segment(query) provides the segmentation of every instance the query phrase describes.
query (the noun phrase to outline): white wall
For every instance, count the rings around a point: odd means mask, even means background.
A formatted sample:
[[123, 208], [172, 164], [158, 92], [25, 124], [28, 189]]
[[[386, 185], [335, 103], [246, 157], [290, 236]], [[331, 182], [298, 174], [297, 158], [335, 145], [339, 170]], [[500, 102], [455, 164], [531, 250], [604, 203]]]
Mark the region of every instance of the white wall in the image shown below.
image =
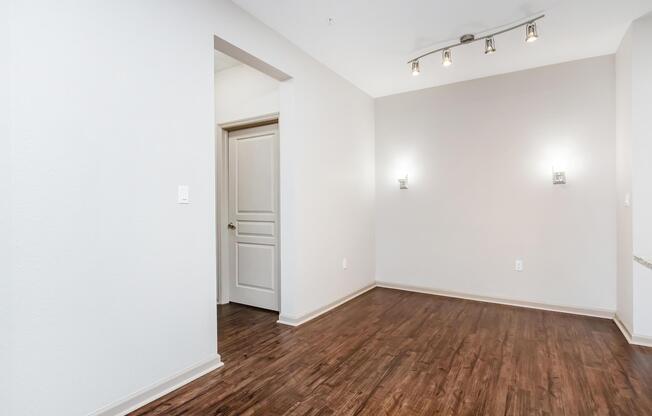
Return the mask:
[[[13, 300], [13, 400], [9, 415], [85, 415], [216, 355], [215, 279], [214, 160], [215, 115], [214, 108], [213, 33], [294, 76], [281, 89], [282, 132], [281, 145], [282, 231], [283, 311], [294, 316], [319, 308], [373, 281], [373, 182], [373, 101], [226, 0], [90, 2], [77, 0], [41, 1], [12, 3], [16, 10], [11, 43], [16, 53], [13, 65], [12, 130]], [[176, 205], [176, 186], [189, 184], [192, 204]], [[339, 267], [342, 255], [349, 256], [351, 267], [345, 271]]]
[[[652, 14], [633, 22], [630, 29], [631, 39], [620, 50], [630, 48], [628, 55], [621, 57], [631, 72], [630, 85], [623, 87], [625, 95], [629, 94], [629, 108], [626, 104], [622, 111], [631, 117], [627, 140], [632, 157], [630, 166], [632, 201], [631, 215], [632, 219], [632, 239], [631, 244], [633, 255], [652, 260], [652, 166], [649, 159], [652, 154], [652, 120], [650, 116], [650, 103], [652, 99], [652, 51], [649, 44], [652, 37]], [[634, 261], [632, 269], [632, 298], [633, 320], [630, 332], [636, 337], [644, 337], [652, 341], [652, 306], [649, 300], [649, 295], [652, 291], [652, 271]]]
[[[68, 2], [15, 2], [13, 82], [13, 253], [14, 383], [12, 415], [85, 415], [187, 368], [216, 357], [216, 341], [213, 188], [211, 180], [213, 123], [213, 59], [211, 30], [205, 21], [212, 9], [199, 5], [182, 7], [174, 2]], [[176, 185], [190, 185], [192, 205], [176, 205]]]
[[[377, 280], [385, 282], [491, 297], [614, 312], [616, 305], [615, 109], [613, 56], [609, 56], [551, 66], [383, 98], [376, 100], [376, 120]], [[568, 184], [554, 187], [551, 182], [552, 165], [556, 159], [566, 159]], [[409, 173], [409, 190], [399, 190], [397, 179], [403, 173]], [[524, 272], [514, 272], [514, 259], [524, 259]]]
[[[652, 39], [652, 13], [634, 22], [632, 79], [633, 83], [632, 120], [633, 176], [632, 191], [634, 200], [633, 215], [633, 254], [652, 262], [652, 166], [650, 159], [652, 152], [652, 120], [650, 106], [652, 99], [652, 49], [649, 44]], [[646, 268], [636, 262], [633, 269], [634, 291], [634, 334], [652, 340], [652, 303], [649, 298], [652, 293], [652, 270]]]
[[10, 163], [9, 102], [9, 90], [10, 86], [9, 71], [9, 17], [9, 8], [7, 3], [0, 1], [0, 196], [0, 248], [0, 414], [4, 414], [2, 409], [8, 407], [10, 396], [9, 376], [11, 372], [9, 368], [11, 361], [9, 356], [10, 332], [10, 281], [10, 214]]
[[215, 116], [218, 124], [246, 119], [279, 112], [280, 105], [279, 88], [279, 81], [272, 78], [246, 65], [238, 65], [215, 73]]
[[[615, 58], [616, 68], [616, 109], [617, 131], [617, 204], [618, 239], [617, 282], [617, 317], [623, 323], [631, 334], [633, 330], [633, 249], [631, 200], [632, 186], [632, 142], [631, 138], [632, 118], [632, 32], [630, 28], [624, 37]], [[629, 196], [631, 206], [626, 206], [626, 200]]]
[[[649, 40], [652, 36], [652, 14], [633, 22], [624, 38], [616, 55], [616, 76], [618, 147], [617, 169], [618, 175], [618, 237], [618, 317], [632, 335], [637, 339], [645, 338], [648, 343], [652, 336], [652, 307], [649, 301], [649, 293], [652, 293], [652, 272], [633, 260], [633, 255], [648, 259], [652, 258], [652, 167], [649, 163], [649, 156], [652, 152], [652, 122], [649, 115], [649, 103], [652, 98], [652, 52], [649, 47]], [[631, 207], [624, 207], [624, 197], [627, 193], [631, 194]]]
[[[308, 82], [297, 77], [281, 84], [280, 158], [281, 224], [281, 316], [288, 319], [297, 319], [345, 296], [374, 282], [374, 114], [373, 101], [358, 91], [344, 86], [340, 80], [319, 69]], [[348, 257], [348, 269], [342, 270], [342, 257]]]

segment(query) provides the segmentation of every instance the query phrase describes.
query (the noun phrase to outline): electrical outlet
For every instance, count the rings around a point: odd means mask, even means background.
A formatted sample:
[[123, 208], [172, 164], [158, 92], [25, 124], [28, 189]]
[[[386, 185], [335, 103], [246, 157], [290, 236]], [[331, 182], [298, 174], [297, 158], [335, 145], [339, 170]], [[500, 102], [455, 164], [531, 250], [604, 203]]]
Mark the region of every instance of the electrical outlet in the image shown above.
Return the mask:
[[343, 269], [347, 269], [348, 267], [348, 261], [346, 257], [345, 256], [342, 260], [342, 267]]
[[522, 272], [523, 270], [523, 260], [519, 259], [518, 258], [515, 262], [514, 270], [518, 272]]

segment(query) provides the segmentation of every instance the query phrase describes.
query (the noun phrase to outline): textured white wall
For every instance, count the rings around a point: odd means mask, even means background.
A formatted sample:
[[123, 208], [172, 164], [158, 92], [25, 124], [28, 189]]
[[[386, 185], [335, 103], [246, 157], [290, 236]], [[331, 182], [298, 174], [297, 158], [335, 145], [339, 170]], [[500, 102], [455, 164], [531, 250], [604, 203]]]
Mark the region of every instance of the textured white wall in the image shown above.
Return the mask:
[[[10, 40], [15, 52], [12, 67], [12, 179], [13, 261], [11, 275], [14, 286], [12, 306], [14, 324], [11, 415], [85, 415], [216, 355], [214, 170], [215, 114], [214, 109], [213, 37], [214, 33], [293, 76], [281, 91], [282, 132], [281, 173], [284, 294], [283, 310], [293, 315], [317, 309], [373, 281], [373, 100], [226, 0], [93, 2], [69, 0], [56, 1], [12, 2], [15, 12]], [[190, 185], [190, 206], [175, 203], [178, 184]], [[352, 267], [345, 271], [340, 268], [341, 255], [349, 255]]]
[[[616, 310], [616, 212], [614, 60], [609, 56], [551, 66], [383, 98], [376, 100], [376, 119], [377, 281], [507, 299], [612, 311]], [[568, 185], [552, 186], [551, 171], [556, 159], [567, 165]], [[398, 190], [397, 176], [409, 173], [410, 190]], [[524, 259], [524, 272], [514, 272], [514, 259]]]
[[246, 119], [272, 113], [279, 112], [280, 101], [279, 92], [279, 82], [272, 78], [246, 65], [238, 65], [215, 73], [215, 106], [216, 120], [218, 124]]

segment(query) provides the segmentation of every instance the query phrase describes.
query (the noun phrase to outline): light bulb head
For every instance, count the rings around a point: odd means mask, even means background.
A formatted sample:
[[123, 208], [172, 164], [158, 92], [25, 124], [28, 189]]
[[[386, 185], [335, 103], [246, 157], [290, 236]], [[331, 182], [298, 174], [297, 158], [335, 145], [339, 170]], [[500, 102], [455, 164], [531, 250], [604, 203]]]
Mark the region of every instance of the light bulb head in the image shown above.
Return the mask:
[[419, 61], [414, 61], [411, 63], [411, 67], [412, 75], [414, 76], [418, 76], [420, 73]]
[[493, 37], [490, 37], [485, 39], [485, 54], [491, 54], [495, 52], [496, 50], [495, 45], [495, 41]]
[[449, 49], [444, 49], [442, 52], [442, 65], [445, 67], [452, 65], [452, 57], [451, 50]]
[[538, 32], [536, 22], [531, 22], [526, 25], [526, 42], [530, 43], [536, 41], [538, 38]]
[[408, 189], [408, 176], [406, 173], [405, 176], [402, 178], [398, 178], [399, 186], [400, 189]]
[[554, 185], [563, 185], [567, 183], [566, 175], [566, 171], [561, 171], [555, 170], [553, 167], [553, 176], [552, 181]]

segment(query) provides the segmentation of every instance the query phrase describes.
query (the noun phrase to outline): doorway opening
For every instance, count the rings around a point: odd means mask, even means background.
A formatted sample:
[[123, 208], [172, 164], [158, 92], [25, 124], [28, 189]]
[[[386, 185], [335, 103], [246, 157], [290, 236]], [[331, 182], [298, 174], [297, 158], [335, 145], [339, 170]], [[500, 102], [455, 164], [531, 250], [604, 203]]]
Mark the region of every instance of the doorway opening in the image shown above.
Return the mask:
[[290, 77], [230, 44], [216, 37], [215, 42], [216, 194], [217, 254], [217, 304], [236, 303], [278, 312], [281, 305], [280, 252], [279, 153], [280, 83]]

